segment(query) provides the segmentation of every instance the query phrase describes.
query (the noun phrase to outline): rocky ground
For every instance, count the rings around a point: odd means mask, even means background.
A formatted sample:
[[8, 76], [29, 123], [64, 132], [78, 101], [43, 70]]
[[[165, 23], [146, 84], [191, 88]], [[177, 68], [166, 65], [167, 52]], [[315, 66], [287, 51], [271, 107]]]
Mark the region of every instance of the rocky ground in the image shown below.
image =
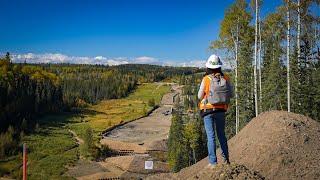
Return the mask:
[[147, 177], [146, 180], [178, 180], [182, 179], [187, 180], [197, 180], [195, 179], [204, 180], [223, 180], [238, 179], [255, 180], [259, 180], [266, 179], [258, 173], [258, 172], [250, 170], [246, 167], [243, 165], [232, 164], [230, 165], [218, 164], [214, 169], [210, 169], [205, 167], [197, 172], [193, 174], [190, 174], [190, 176], [185, 176], [184, 177], [183, 172], [175, 174], [169, 173], [165, 173], [157, 175]]

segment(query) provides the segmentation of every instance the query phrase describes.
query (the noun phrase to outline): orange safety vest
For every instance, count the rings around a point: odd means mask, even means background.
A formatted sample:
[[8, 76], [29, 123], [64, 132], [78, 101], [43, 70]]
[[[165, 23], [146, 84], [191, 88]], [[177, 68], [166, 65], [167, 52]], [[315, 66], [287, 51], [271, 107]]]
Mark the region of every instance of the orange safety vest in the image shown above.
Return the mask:
[[[200, 101], [199, 106], [200, 110], [209, 109], [222, 109], [227, 110], [228, 108], [228, 104], [211, 104], [207, 102], [207, 104], [205, 104], [206, 97], [208, 96], [210, 89], [210, 81], [211, 81], [209, 76], [207, 74], [204, 78], [204, 86], [205, 84], [204, 93], [205, 93], [203, 99]], [[225, 73], [223, 77], [227, 80], [225, 81], [227, 81], [231, 80], [230, 79]]]

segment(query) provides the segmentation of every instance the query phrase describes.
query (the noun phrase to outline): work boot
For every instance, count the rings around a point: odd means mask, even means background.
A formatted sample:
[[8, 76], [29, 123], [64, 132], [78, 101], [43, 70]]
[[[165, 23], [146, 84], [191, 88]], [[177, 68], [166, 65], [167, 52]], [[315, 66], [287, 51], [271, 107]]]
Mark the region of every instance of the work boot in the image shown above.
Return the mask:
[[217, 165], [218, 164], [213, 164], [209, 163], [206, 168], [211, 170], [214, 169]]
[[223, 162], [223, 164], [229, 165], [230, 163], [229, 159], [224, 159]]

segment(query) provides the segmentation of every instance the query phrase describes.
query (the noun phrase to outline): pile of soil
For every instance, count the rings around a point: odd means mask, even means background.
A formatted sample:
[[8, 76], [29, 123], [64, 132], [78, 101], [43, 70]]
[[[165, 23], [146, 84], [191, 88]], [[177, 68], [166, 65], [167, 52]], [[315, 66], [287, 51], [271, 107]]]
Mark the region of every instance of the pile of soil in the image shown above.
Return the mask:
[[180, 173], [175, 174], [169, 173], [165, 173], [157, 175], [147, 177], [146, 179], [149, 180], [158, 180], [169, 179], [178, 180], [182, 179], [193, 180], [198, 179], [203, 180], [210, 179], [214, 180], [217, 179], [222, 180], [237, 179], [258, 180], [263, 180], [264, 178], [258, 172], [252, 171], [245, 167], [246, 166], [234, 164], [228, 165], [219, 164], [212, 170], [208, 168], [204, 168], [198, 172], [192, 175], [186, 177], [184, 176]]
[[237, 163], [246, 165], [247, 167], [258, 171], [264, 176], [269, 179], [318, 179], [320, 176], [320, 123], [302, 115], [280, 111], [270, 111], [262, 114], [255, 118], [234, 137], [229, 141], [231, 160]]
[[[249, 122], [238, 134], [228, 141], [231, 161], [232, 162], [240, 165], [236, 165], [240, 170], [240, 174], [247, 173], [246, 168], [241, 166], [245, 166], [254, 172], [257, 171], [264, 177], [268, 179], [318, 179], [320, 175], [320, 123], [302, 115], [280, 111], [272, 111], [263, 113]], [[208, 163], [208, 159], [206, 158], [190, 167], [188, 167], [175, 174], [162, 174], [163, 179], [186, 179], [190, 177], [200, 176], [201, 170], [209, 176], [202, 176], [204, 180], [206, 177], [214, 177], [210, 179], [220, 179], [213, 175], [223, 173], [219, 169], [209, 170], [203, 170]], [[246, 179], [241, 176], [235, 176], [235, 179]], [[222, 157], [218, 156], [218, 163]]]

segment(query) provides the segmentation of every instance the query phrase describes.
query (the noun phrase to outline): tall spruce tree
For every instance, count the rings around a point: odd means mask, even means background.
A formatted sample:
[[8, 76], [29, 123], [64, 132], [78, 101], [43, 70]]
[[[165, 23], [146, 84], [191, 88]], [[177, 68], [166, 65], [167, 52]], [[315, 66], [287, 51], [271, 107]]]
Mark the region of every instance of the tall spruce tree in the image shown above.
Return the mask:
[[281, 45], [284, 39], [283, 35], [285, 32], [283, 28], [281, 28], [285, 26], [285, 20], [282, 15], [279, 11], [274, 13], [269, 14], [265, 19], [263, 26], [263, 35], [265, 50], [264, 55], [262, 76], [262, 80], [264, 85], [262, 88], [262, 95], [264, 99], [262, 107], [263, 111], [276, 110], [285, 110], [286, 106], [285, 97], [286, 90], [285, 79], [286, 77], [284, 73], [285, 71], [285, 67], [282, 62], [283, 48]]
[[236, 0], [225, 12], [224, 18], [221, 23], [219, 35], [219, 38], [212, 43], [211, 48], [214, 49], [222, 49], [226, 51], [231, 58], [229, 59], [236, 59], [233, 61], [235, 73], [234, 79], [235, 85], [235, 112], [236, 128], [236, 132], [248, 122], [252, 118], [254, 107], [252, 103], [253, 98], [251, 94], [252, 82], [253, 82], [251, 77], [253, 72], [252, 61], [253, 53], [249, 51], [253, 48], [252, 47], [254, 38], [253, 37], [254, 30], [250, 23], [252, 18], [250, 14], [247, 9], [249, 4], [244, 0]]
[[295, 16], [297, 20], [297, 24], [294, 24], [297, 30], [296, 37], [297, 44], [296, 42], [295, 53], [291, 56], [293, 56], [293, 62], [291, 67], [292, 75], [291, 73], [292, 85], [292, 108], [294, 112], [304, 114], [309, 116], [319, 121], [319, 97], [318, 95], [319, 91], [318, 84], [319, 80], [318, 76], [319, 72], [319, 36], [317, 36], [317, 30], [319, 33], [319, 15], [313, 12], [311, 8], [318, 7], [319, 9], [320, 0], [309, 0], [301, 1], [297, 0], [292, 8], [295, 10]]
[[168, 144], [168, 159], [169, 165], [171, 169], [173, 172], [177, 172], [183, 168], [189, 165], [189, 156], [187, 156], [188, 153], [186, 143], [185, 144], [183, 121], [181, 116], [179, 113], [175, 113], [173, 116], [171, 125], [169, 133]]

